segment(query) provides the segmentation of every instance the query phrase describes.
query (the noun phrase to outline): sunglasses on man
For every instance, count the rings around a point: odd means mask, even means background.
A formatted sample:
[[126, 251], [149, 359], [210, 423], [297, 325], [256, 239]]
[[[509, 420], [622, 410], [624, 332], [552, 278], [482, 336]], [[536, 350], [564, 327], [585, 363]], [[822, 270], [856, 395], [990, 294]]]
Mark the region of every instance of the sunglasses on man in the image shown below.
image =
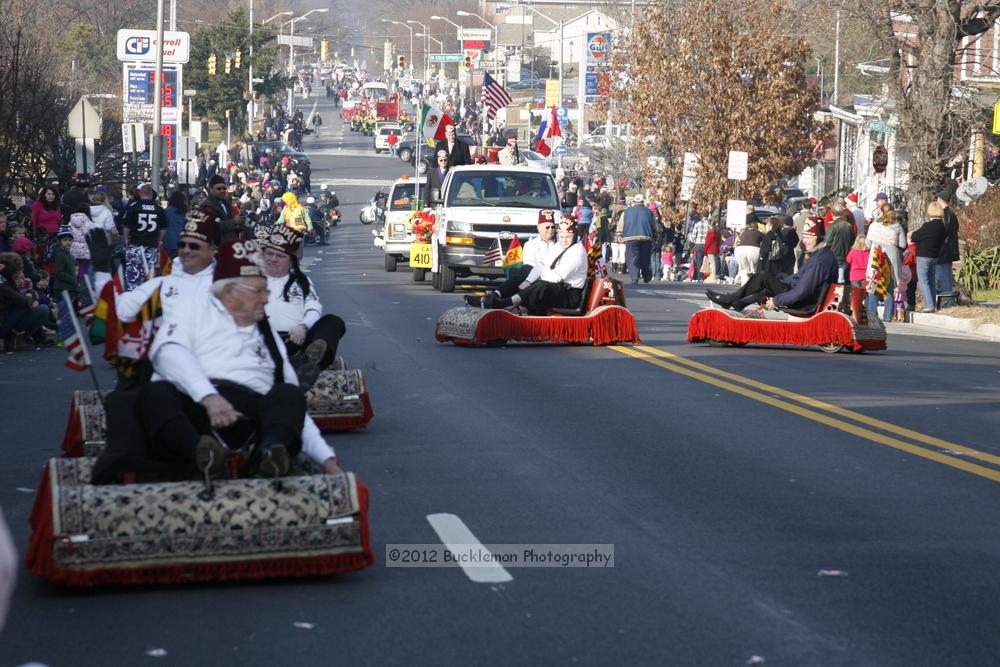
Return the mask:
[[199, 251], [204, 247], [203, 244], [191, 242], [180, 241], [177, 245], [178, 249], [188, 249], [192, 251]]

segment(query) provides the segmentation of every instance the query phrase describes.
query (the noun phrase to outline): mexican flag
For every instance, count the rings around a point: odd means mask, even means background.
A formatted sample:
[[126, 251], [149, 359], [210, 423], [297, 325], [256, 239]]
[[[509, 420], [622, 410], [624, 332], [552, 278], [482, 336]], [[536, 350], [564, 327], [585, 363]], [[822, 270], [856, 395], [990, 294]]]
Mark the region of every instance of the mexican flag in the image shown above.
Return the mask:
[[514, 239], [510, 243], [505, 254], [502, 267], [505, 274], [509, 278], [511, 271], [518, 269], [523, 265], [523, 249], [520, 243], [519, 238], [515, 235]]
[[434, 108], [425, 103], [422, 108], [421, 121], [422, 133], [429, 145], [433, 146], [436, 141], [445, 140], [445, 127], [448, 125], [454, 125], [454, 120], [439, 109]]

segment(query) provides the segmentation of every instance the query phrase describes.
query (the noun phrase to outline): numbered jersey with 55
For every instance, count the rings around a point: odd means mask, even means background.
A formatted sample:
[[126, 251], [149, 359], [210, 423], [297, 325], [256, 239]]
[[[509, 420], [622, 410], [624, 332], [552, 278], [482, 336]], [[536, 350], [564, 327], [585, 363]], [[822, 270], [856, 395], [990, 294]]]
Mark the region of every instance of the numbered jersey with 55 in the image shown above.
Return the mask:
[[149, 201], [139, 201], [131, 205], [126, 214], [123, 225], [129, 229], [129, 244], [155, 248], [159, 245], [160, 232], [166, 228], [166, 216], [164, 210], [157, 203]]

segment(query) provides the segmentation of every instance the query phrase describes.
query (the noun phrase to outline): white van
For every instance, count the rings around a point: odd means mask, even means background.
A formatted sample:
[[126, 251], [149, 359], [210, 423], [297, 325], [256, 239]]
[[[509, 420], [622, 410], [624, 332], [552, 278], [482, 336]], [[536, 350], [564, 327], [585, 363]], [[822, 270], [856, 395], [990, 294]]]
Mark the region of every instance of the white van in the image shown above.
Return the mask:
[[[411, 231], [407, 230], [406, 223], [418, 201], [415, 196], [416, 182], [420, 183], [420, 202], [424, 197], [425, 178], [404, 177], [395, 181], [390, 189], [383, 234], [384, 240], [385, 270], [389, 272], [396, 271], [398, 262], [409, 260], [410, 244], [414, 242], [415, 238]], [[424, 270], [414, 273], [419, 274], [422, 281]]]

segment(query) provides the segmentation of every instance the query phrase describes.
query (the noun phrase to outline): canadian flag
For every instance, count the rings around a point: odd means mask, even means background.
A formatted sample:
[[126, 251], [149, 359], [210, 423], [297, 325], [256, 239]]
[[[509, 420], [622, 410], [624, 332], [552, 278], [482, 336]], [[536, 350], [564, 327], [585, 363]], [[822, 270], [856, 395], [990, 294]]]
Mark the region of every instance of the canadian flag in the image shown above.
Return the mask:
[[558, 146], [562, 144], [561, 130], [557, 119], [555, 106], [552, 106], [548, 118], [542, 120], [537, 137], [536, 150], [542, 155], [548, 157]]

